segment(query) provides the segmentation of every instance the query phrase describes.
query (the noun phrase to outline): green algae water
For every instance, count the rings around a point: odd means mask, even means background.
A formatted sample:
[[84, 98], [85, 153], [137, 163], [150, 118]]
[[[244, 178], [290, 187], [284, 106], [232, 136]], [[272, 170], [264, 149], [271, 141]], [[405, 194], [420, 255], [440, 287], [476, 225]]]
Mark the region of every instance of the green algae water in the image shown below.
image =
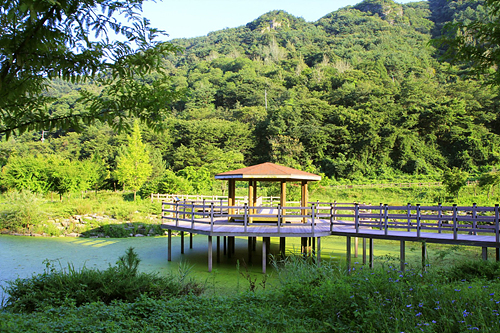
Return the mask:
[[[216, 263], [215, 239], [213, 246], [213, 273], [207, 272], [207, 237], [202, 235], [193, 235], [193, 248], [189, 249], [189, 237], [185, 237], [185, 254], [180, 253], [181, 237], [172, 237], [172, 262], [167, 261], [167, 237], [110, 238], [71, 238], [67, 237], [53, 238], [13, 236], [1, 235], [0, 240], [0, 285], [5, 286], [7, 281], [19, 278], [25, 278], [45, 271], [47, 259], [57, 268], [65, 269], [70, 262], [77, 269], [83, 267], [102, 269], [115, 264], [117, 260], [130, 246], [135, 249], [141, 260], [139, 270], [146, 272], [157, 272], [158, 274], [175, 273], [181, 268], [192, 267], [189, 276], [206, 285], [208, 294], [225, 294], [249, 289], [249, 283], [244, 274], [257, 280], [258, 287], [264, 277], [262, 271], [261, 238], [258, 239], [256, 251], [252, 253], [252, 264], [248, 263], [247, 238], [235, 238], [235, 254], [230, 258], [223, 255], [222, 236], [221, 240], [221, 263]], [[346, 237], [330, 236], [322, 238], [321, 251], [322, 259], [341, 263], [345, 263]], [[388, 257], [399, 258], [399, 242], [375, 240], [375, 263], [379, 263]], [[407, 260], [419, 261], [419, 244], [407, 242]], [[298, 253], [300, 248], [300, 238], [287, 238], [287, 253]], [[268, 274], [267, 287], [277, 282], [277, 274], [269, 264], [266, 269]], [[272, 238], [270, 253], [277, 256], [279, 249], [279, 238]], [[353, 267], [361, 266], [362, 243], [360, 238], [358, 258], [352, 258]], [[434, 249], [429, 245], [431, 259], [443, 252], [442, 247]], [[456, 249], [469, 257], [470, 252]], [[0, 301], [4, 294], [0, 289]]]

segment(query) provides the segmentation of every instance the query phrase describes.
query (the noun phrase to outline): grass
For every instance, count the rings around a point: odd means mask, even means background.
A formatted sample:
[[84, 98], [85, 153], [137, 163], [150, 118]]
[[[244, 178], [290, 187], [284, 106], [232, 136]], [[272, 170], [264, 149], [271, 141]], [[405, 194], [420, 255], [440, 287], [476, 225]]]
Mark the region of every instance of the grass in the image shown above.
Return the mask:
[[[274, 263], [278, 274], [277, 282], [262, 288], [237, 292], [227, 295], [196, 296], [178, 294], [174, 297], [156, 297], [150, 294], [141, 294], [132, 302], [121, 300], [110, 302], [91, 302], [78, 306], [70, 301], [58, 306], [46, 307], [32, 313], [7, 311], [0, 313], [0, 331], [19, 332], [78, 332], [95, 331], [118, 332], [130, 331], [145, 332], [201, 332], [420, 332], [497, 332], [499, 325], [500, 295], [499, 264], [488, 262], [467, 262], [445, 269], [435, 269], [426, 273], [411, 268], [402, 273], [390, 259], [381, 268], [373, 270], [360, 269], [348, 275], [344, 266], [325, 262], [319, 267], [307, 259], [293, 256], [284, 261]], [[481, 272], [492, 272], [485, 275]]]

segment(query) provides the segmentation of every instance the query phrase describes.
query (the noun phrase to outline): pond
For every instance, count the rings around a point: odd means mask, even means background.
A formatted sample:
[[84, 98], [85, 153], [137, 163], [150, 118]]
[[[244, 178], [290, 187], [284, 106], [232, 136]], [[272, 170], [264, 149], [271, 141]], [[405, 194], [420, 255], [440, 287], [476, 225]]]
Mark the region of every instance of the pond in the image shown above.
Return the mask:
[[[65, 237], [53, 238], [0, 235], [0, 285], [5, 286], [7, 281], [27, 277], [37, 273], [42, 273], [46, 267], [44, 261], [49, 260], [58, 268], [66, 268], [69, 262], [76, 268], [85, 267], [103, 269], [115, 264], [119, 256], [124, 254], [127, 248], [134, 247], [141, 260], [139, 270], [146, 272], [157, 272], [161, 274], [178, 271], [180, 262], [192, 268], [190, 276], [206, 284], [210, 293], [227, 293], [248, 288], [248, 283], [237, 269], [238, 262], [243, 273], [247, 269], [252, 277], [262, 281], [261, 264], [261, 239], [258, 240], [256, 250], [252, 256], [254, 265], [243, 266], [248, 259], [246, 238], [235, 238], [235, 254], [230, 259], [221, 255], [221, 263], [215, 263], [215, 240], [214, 244], [214, 260], [212, 273], [207, 272], [207, 237], [202, 235], [193, 235], [193, 249], [189, 249], [189, 236], [185, 240], [185, 254], [180, 255], [180, 237], [172, 237], [172, 262], [167, 261], [167, 237], [141, 237], [114, 239], [110, 238], [75, 238]], [[345, 237], [330, 236], [322, 238], [322, 260], [345, 261]], [[398, 257], [399, 253], [399, 242], [375, 240], [375, 263], [379, 262], [386, 256]], [[419, 259], [419, 244], [408, 242], [407, 260], [413, 257], [417, 263]], [[300, 238], [287, 239], [287, 253], [297, 253], [300, 246]], [[271, 253], [278, 254], [279, 238], [271, 238]], [[276, 280], [276, 272], [268, 265], [269, 282]], [[353, 264], [360, 265], [361, 258], [353, 259]], [[361, 257], [361, 239], [359, 255]], [[3, 294], [0, 289], [0, 301]]]

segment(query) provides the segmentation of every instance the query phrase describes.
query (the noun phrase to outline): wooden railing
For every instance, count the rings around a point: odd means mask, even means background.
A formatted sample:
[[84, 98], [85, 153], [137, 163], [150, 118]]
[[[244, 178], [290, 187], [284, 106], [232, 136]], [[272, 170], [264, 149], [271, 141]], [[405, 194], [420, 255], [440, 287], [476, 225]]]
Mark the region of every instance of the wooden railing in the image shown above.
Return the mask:
[[[387, 236], [390, 231], [401, 231], [416, 232], [416, 238], [420, 237], [422, 232], [447, 233], [453, 240], [457, 240], [459, 234], [478, 235], [495, 235], [495, 241], [500, 247], [500, 225], [499, 206], [490, 207], [468, 206], [429, 206], [411, 205], [395, 206], [381, 205], [377, 206], [346, 203], [329, 203], [315, 202], [308, 206], [276, 206], [271, 210], [261, 207], [251, 207], [247, 204], [230, 206], [224, 205], [223, 201], [212, 202], [204, 201], [200, 202], [163, 202], [162, 218], [167, 220], [174, 221], [176, 226], [181, 222], [190, 222], [192, 230], [196, 224], [202, 224], [209, 225], [212, 232], [214, 225], [243, 225], [246, 232], [254, 228], [268, 225], [277, 227], [279, 233], [282, 228], [297, 226], [310, 226], [313, 234], [317, 223], [329, 224], [331, 233], [339, 227], [354, 228], [356, 234], [362, 234], [364, 229], [379, 229]], [[259, 223], [250, 223], [258, 219]]]

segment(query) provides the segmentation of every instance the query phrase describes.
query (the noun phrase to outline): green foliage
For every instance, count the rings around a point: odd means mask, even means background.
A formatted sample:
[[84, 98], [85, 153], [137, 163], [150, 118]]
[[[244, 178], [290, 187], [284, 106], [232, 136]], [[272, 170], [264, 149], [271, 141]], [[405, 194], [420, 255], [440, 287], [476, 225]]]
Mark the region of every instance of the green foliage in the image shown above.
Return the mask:
[[436, 41], [436, 45], [446, 46], [446, 51], [442, 57], [456, 63], [463, 63], [467, 64], [472, 72], [478, 75], [485, 75], [489, 82], [497, 86], [500, 84], [500, 76], [495, 68], [500, 64], [500, 39], [497, 32], [498, 21], [500, 18], [500, 4], [494, 0], [485, 0], [465, 4], [466, 7], [463, 11], [455, 13], [453, 21], [447, 23], [444, 27], [445, 32], [441, 38]]
[[500, 172], [496, 171], [492, 171], [487, 173], [482, 174], [480, 178], [479, 179], [479, 187], [488, 189], [487, 190], [488, 198], [493, 191], [494, 187], [499, 185], [500, 183]]
[[447, 192], [451, 195], [458, 198], [459, 191], [464, 187], [469, 176], [469, 174], [457, 168], [455, 168], [446, 170], [443, 174], [443, 184], [445, 187]]
[[69, 264], [66, 270], [56, 270], [50, 262], [46, 261], [46, 272], [24, 279], [18, 279], [9, 282], [6, 291], [9, 295], [4, 307], [10, 311], [20, 313], [28, 313], [61, 306], [79, 307], [92, 302], [101, 302], [108, 305], [120, 301], [131, 303], [143, 295], [147, 295], [150, 299], [164, 299], [187, 294], [199, 294], [203, 292], [203, 288], [193, 281], [181, 282], [174, 275], [160, 276], [158, 274], [138, 272], [138, 267], [140, 260], [133, 248], [129, 248], [124, 256], [120, 257], [116, 266], [111, 266], [105, 270], [92, 269], [84, 267], [79, 270]]
[[[439, 332], [464, 332], [478, 329], [485, 332], [496, 332], [498, 320], [498, 296], [500, 285], [497, 280], [474, 280], [460, 281], [469, 274], [457, 275], [461, 280], [449, 281], [441, 270], [424, 273], [409, 269], [405, 272], [400, 272], [389, 263], [385, 269], [366, 270], [358, 266], [348, 274], [343, 267], [324, 261], [320, 267], [307, 259], [292, 257], [285, 261], [277, 263], [279, 280], [272, 288], [253, 292], [232, 293], [225, 296], [221, 295], [198, 297], [191, 295], [166, 298], [158, 298], [141, 295], [132, 303], [119, 301], [108, 304], [97, 302], [76, 306], [68, 301], [64, 306], [46, 308], [30, 314], [13, 312], [10, 308], [0, 314], [0, 329], [12, 332], [70, 330], [86, 329], [112, 332], [150, 330], [167, 332], [174, 331], [234, 332], [243, 331], [274, 332], [412, 332], [416, 331]], [[481, 262], [478, 266], [491, 266]], [[456, 272], [461, 273], [458, 265]]]
[[468, 261], [457, 264], [450, 268], [450, 269], [443, 272], [443, 277], [448, 279], [451, 281], [460, 281], [464, 280], [471, 281], [478, 280], [493, 281], [497, 280], [500, 275], [500, 262], [495, 262], [476, 260], [478, 261]]
[[119, 180], [124, 186], [129, 188], [134, 191], [134, 202], [136, 198], [136, 193], [146, 181], [152, 172], [152, 167], [150, 163], [149, 154], [145, 145], [142, 141], [138, 120], [134, 124], [132, 135], [128, 137], [128, 146], [119, 158], [116, 171], [117, 176]]
[[2, 205], [0, 211], [0, 228], [5, 228], [14, 231], [21, 231], [25, 229], [36, 228], [43, 220], [45, 214], [43, 212], [41, 206], [41, 197], [28, 191], [24, 190], [19, 192], [15, 191], [6, 192], [4, 200], [6, 201]]
[[[170, 87], [168, 77], [160, 70], [163, 57], [167, 54], [180, 51], [170, 43], [158, 43], [153, 39], [166, 33], [150, 27], [148, 20], [140, 16], [143, 0], [111, 1], [86, 0], [77, 2], [67, 1], [16, 1], [3, 4], [0, 16], [1, 29], [0, 40], [0, 109], [2, 114], [0, 131], [9, 135], [15, 130], [21, 133], [30, 129], [45, 130], [49, 128], [80, 128], [81, 122], [90, 123], [100, 119], [117, 128], [126, 127], [125, 119], [131, 115], [141, 119], [153, 127], [161, 125], [159, 121], [169, 112], [164, 107], [180, 95]], [[45, 94], [49, 78], [59, 78], [75, 83], [90, 78], [101, 88], [79, 90], [86, 108], [52, 114], [46, 110], [47, 103], [53, 100]], [[156, 80], [145, 85], [144, 76], [155, 72]], [[110, 41], [107, 36], [117, 34], [122, 40]], [[119, 22], [116, 15], [121, 16], [126, 25]]]
[[[157, 64], [172, 82], [163, 90], [162, 76], [155, 71], [124, 84], [120, 78], [110, 86], [101, 81], [72, 83], [59, 79], [52, 80], [46, 95], [55, 99], [47, 108], [54, 117], [72, 115], [86, 117], [89, 109], [96, 111], [121, 109], [116, 122], [107, 124], [116, 115], [113, 111], [93, 125], [74, 127], [79, 133], [52, 130], [45, 134], [46, 143], [39, 142], [40, 133], [29, 133], [0, 144], [0, 163], [4, 165], [11, 156], [27, 157], [38, 154], [56, 154], [64, 159], [105, 161], [111, 176], [106, 178], [104, 169], [92, 187], [116, 190], [120, 152], [127, 144], [126, 136], [113, 131], [117, 128], [129, 128], [133, 122], [123, 119], [122, 114], [141, 115], [163, 129], [162, 134], [142, 128], [142, 139], [150, 149], [149, 158], [154, 170], [145, 182], [137, 186], [143, 196], [172, 189], [186, 193], [219, 189], [218, 184], [200, 180], [207, 169], [210, 177], [217, 173], [260, 162], [271, 161], [302, 169], [311, 167], [331, 179], [342, 181], [406, 177], [433, 177], [453, 167], [469, 172], [473, 179], [500, 165], [500, 125], [498, 91], [485, 83], [493, 76], [466, 77], [471, 68], [462, 62], [454, 65], [438, 60], [439, 53], [447, 51], [429, 42], [443, 35], [440, 30], [446, 23], [466, 26], [482, 20], [486, 23], [495, 18], [491, 3], [435, 0], [424, 2], [401, 4], [390, 1], [370, 0], [329, 13], [315, 22], [308, 22], [282, 11], [270, 11], [245, 26], [213, 32], [204, 37], [171, 41], [175, 48], [186, 48], [185, 53], [170, 54]], [[174, 103], [161, 99], [166, 88], [166, 99], [177, 90], [190, 90], [189, 96]], [[43, 178], [35, 185], [34, 177], [30, 188], [45, 186]], [[178, 178], [162, 173], [167, 169], [173, 170]], [[79, 98], [82, 90], [85, 98]]]

